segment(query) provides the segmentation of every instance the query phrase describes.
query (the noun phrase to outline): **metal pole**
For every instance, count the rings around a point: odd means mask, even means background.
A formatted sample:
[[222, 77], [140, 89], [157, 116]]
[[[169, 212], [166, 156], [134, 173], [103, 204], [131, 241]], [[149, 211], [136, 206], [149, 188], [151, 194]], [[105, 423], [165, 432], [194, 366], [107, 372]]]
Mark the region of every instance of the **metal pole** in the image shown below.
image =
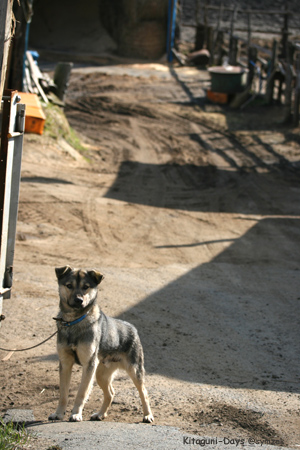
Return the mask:
[[2, 126], [0, 157], [0, 210], [1, 214], [0, 219], [0, 317], [2, 314], [2, 306], [3, 298], [9, 298], [12, 285], [13, 265], [16, 231], [21, 168], [21, 164], [25, 118], [25, 105], [19, 104], [20, 98], [17, 91], [5, 91]]
[[169, 0], [169, 19], [168, 24], [169, 22], [168, 31], [168, 35], [169, 39], [168, 46], [168, 61], [171, 62], [173, 61], [172, 48], [174, 47], [175, 33], [176, 22], [177, 6], [177, 0]]

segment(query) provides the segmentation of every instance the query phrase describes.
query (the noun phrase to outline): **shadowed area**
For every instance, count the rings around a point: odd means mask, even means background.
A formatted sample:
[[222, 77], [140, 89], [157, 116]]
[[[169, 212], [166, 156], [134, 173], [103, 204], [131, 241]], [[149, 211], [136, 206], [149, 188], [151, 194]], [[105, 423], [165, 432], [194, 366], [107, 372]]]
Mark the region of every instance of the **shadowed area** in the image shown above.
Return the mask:
[[[151, 372], [192, 382], [255, 389], [299, 392], [300, 384], [300, 367], [298, 355], [299, 329], [299, 294], [300, 232], [298, 219], [262, 219], [243, 236], [210, 262], [197, 267], [147, 298], [121, 315], [121, 319], [127, 320], [135, 324], [139, 330], [145, 351], [146, 369]], [[292, 287], [293, 295], [286, 296], [287, 289]], [[263, 244], [267, 238], [270, 242], [267, 248]]]
[[[171, 208], [192, 211], [270, 215], [300, 215], [299, 193], [297, 189], [291, 189], [291, 183], [298, 187], [297, 172], [290, 169], [278, 171], [276, 165], [270, 166], [270, 170], [263, 173], [253, 172], [220, 169], [215, 166], [198, 166], [191, 164], [150, 164], [128, 161], [121, 163], [117, 178], [106, 194], [105, 197], [127, 202], [159, 207]], [[281, 200], [285, 194], [288, 201], [283, 204]], [[276, 182], [277, 189], [273, 189]]]

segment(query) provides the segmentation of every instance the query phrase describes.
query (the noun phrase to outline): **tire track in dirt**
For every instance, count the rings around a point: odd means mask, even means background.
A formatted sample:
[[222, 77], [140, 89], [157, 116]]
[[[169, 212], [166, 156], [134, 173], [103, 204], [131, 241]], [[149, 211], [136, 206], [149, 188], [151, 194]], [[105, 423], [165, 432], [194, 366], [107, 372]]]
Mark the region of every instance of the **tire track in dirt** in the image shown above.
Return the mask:
[[82, 206], [78, 213], [81, 219], [83, 228], [90, 243], [100, 252], [107, 247], [107, 243], [102, 232], [97, 219], [96, 197], [96, 194], [90, 194], [86, 200], [86, 201]]
[[[165, 178], [160, 170], [156, 170], [156, 166], [160, 163], [158, 154], [155, 147], [153, 146], [149, 137], [145, 135], [136, 118], [131, 117], [130, 120], [132, 131], [136, 145], [134, 160], [139, 163], [131, 172], [130, 176], [133, 189], [137, 186], [143, 186], [144, 190], [149, 186], [155, 184], [156, 189], [151, 189], [151, 199], [154, 204], [160, 207], [164, 207], [165, 203]], [[154, 178], [156, 182], [153, 182]]]

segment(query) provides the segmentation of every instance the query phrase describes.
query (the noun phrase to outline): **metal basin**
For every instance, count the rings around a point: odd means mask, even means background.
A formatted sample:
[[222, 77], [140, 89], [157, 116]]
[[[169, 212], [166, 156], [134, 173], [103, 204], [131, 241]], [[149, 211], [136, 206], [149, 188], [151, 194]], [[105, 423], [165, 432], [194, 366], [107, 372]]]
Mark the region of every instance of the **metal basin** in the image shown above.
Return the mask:
[[216, 92], [231, 94], [241, 92], [245, 89], [246, 79], [247, 72], [248, 70], [238, 66], [219, 66], [213, 67], [208, 69], [211, 77], [211, 91]]

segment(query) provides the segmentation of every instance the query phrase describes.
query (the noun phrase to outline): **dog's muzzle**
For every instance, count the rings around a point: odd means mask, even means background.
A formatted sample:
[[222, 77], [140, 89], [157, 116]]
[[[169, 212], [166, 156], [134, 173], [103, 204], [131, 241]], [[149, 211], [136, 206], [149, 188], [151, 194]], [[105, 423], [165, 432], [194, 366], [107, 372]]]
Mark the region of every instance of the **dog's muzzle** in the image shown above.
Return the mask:
[[82, 297], [78, 296], [76, 298], [75, 296], [74, 303], [75, 307], [81, 307], [83, 305], [83, 301], [84, 301]]

